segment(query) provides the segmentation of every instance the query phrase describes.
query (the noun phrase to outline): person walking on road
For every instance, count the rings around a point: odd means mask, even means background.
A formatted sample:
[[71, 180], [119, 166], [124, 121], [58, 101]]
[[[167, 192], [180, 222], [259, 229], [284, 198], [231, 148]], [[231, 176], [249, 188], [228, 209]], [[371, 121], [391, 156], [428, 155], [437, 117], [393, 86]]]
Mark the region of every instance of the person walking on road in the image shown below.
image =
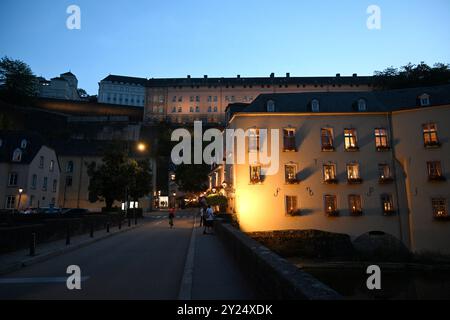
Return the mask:
[[209, 205], [207, 209], [206, 208], [205, 220], [206, 218], [205, 225], [205, 226], [203, 234], [208, 234], [207, 231], [207, 229], [212, 230], [214, 218], [214, 214], [213, 210], [210, 205]]
[[172, 208], [169, 209], [169, 225], [171, 229], [174, 227], [175, 210], [176, 209], [172, 207]]
[[204, 224], [204, 222], [205, 210], [203, 206], [201, 206], [200, 209], [200, 225], [198, 226], [202, 227]]

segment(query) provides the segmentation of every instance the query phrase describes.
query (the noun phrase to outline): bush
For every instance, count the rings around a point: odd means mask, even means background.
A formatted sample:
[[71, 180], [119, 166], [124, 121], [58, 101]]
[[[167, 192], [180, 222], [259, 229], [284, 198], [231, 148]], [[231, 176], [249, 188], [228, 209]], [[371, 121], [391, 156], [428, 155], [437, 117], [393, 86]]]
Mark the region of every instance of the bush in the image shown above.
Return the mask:
[[212, 194], [207, 196], [206, 200], [208, 204], [209, 205], [213, 207], [217, 206], [219, 207], [221, 212], [226, 212], [228, 204], [228, 201], [226, 197], [222, 195], [214, 194]]

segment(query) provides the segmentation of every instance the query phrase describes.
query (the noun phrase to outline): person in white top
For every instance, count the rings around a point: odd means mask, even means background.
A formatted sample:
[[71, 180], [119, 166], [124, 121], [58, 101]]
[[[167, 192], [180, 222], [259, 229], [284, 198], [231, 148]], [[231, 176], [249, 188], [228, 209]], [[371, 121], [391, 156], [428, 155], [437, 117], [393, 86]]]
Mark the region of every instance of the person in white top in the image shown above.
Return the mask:
[[212, 206], [208, 206], [208, 207], [206, 210], [206, 221], [204, 231], [204, 232], [202, 233], [207, 234], [207, 229], [212, 230], [214, 218], [214, 213], [212, 208], [210, 207]]

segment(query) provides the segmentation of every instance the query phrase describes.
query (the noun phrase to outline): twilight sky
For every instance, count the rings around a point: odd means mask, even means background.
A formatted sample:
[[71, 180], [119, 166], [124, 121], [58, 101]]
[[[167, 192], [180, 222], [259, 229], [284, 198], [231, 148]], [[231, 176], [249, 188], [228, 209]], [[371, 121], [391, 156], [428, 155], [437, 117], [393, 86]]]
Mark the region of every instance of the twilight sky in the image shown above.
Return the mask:
[[[35, 74], [50, 78], [70, 70], [78, 77], [79, 85], [91, 94], [97, 94], [99, 81], [109, 74], [116, 74], [150, 78], [196, 76], [201, 77], [205, 74], [212, 76], [267, 76], [272, 72], [280, 76], [288, 72], [293, 76], [349, 75], [353, 73], [368, 75], [389, 66], [396, 66], [423, 61], [430, 64], [437, 62], [450, 63], [450, 0], [317, 0], [313, 1], [291, 0], [132, 0], [125, 1], [103, 0], [0, 0], [0, 57], [5, 55], [28, 62]], [[81, 30], [66, 29], [67, 7], [74, 4], [81, 8]], [[381, 30], [369, 30], [365, 24], [369, 16], [366, 12], [368, 5], [378, 5], [381, 9]]]

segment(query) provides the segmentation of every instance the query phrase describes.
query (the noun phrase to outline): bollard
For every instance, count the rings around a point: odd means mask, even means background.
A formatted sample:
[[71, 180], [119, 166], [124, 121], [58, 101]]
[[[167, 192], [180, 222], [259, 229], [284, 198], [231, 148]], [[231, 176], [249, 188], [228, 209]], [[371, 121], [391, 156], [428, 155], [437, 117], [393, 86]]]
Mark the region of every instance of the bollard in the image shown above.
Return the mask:
[[67, 227], [66, 233], [67, 231], [66, 236], [66, 245], [70, 245], [71, 241], [70, 226], [69, 224]]
[[91, 222], [90, 229], [90, 237], [93, 238], [94, 236], [94, 226]]
[[30, 256], [35, 256], [36, 250], [36, 233], [32, 233], [31, 235], [30, 244]]
[[109, 233], [110, 233], [110, 226], [109, 221], [106, 225], [106, 232]]

